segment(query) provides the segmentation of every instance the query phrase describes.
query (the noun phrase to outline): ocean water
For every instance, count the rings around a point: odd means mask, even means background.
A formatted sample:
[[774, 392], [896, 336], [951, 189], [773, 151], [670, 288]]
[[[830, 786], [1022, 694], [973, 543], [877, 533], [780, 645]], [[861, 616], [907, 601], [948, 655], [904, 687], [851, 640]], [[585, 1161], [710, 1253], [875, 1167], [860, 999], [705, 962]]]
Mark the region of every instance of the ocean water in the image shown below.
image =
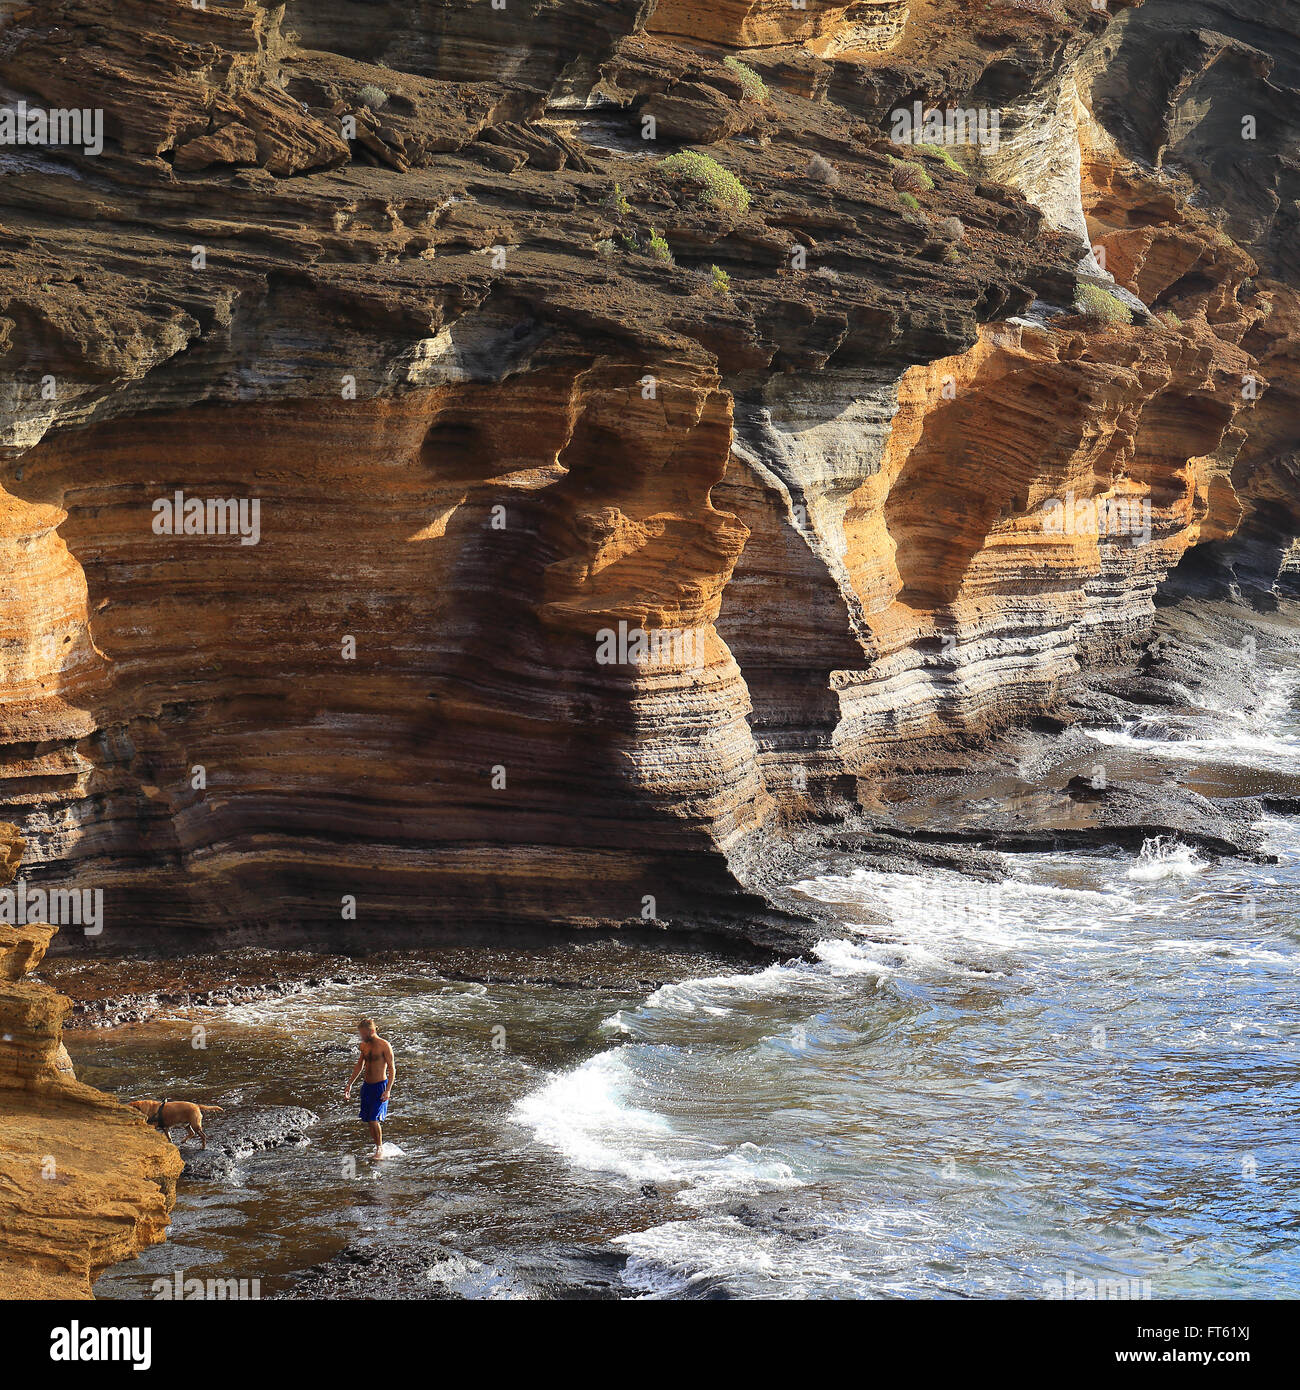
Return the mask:
[[[457, 1254], [427, 1275], [474, 1298], [536, 1297], [538, 1271], [611, 1247], [627, 1257], [615, 1289], [626, 1298], [1056, 1297], [1098, 1287], [1109, 1297], [1300, 1297], [1300, 1139], [1300, 821], [1277, 817], [1263, 824], [1277, 864], [1213, 861], [1172, 839], [1150, 840], [1141, 851], [1007, 856], [1008, 880], [990, 884], [942, 870], [913, 875], [859, 869], [805, 880], [799, 890], [831, 906], [842, 925], [806, 960], [639, 987], [610, 947], [604, 988], [449, 980], [435, 957], [365, 961], [357, 983], [70, 1040], [80, 1074], [126, 1096], [189, 1093], [225, 1105], [302, 1104], [320, 1113], [307, 1145], [244, 1156], [226, 1181], [184, 1181], [169, 1243], [101, 1278], [100, 1297], [148, 1297], [151, 1281], [181, 1268], [196, 1276], [260, 1278], [264, 1293], [291, 1286], [290, 1274], [346, 1246], [382, 1240], [419, 1252], [434, 1243]], [[1213, 709], [1180, 721], [1095, 733], [1098, 744], [1224, 777], [1248, 765], [1254, 787], [1292, 776], [1299, 733], [1294, 672], [1280, 672], [1254, 715]], [[349, 1065], [353, 1019], [375, 1012], [398, 1053], [399, 1075], [387, 1138], [402, 1151], [376, 1164], [341, 1089]]]

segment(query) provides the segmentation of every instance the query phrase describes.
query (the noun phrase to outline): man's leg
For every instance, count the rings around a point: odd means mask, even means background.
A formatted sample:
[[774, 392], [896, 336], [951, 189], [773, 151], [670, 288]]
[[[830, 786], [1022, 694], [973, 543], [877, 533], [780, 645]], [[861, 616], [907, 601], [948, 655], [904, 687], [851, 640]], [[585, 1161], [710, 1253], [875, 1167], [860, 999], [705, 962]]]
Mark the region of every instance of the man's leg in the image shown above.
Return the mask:
[[377, 1121], [368, 1122], [372, 1139], [376, 1146], [376, 1152], [378, 1152], [382, 1146], [382, 1125]]

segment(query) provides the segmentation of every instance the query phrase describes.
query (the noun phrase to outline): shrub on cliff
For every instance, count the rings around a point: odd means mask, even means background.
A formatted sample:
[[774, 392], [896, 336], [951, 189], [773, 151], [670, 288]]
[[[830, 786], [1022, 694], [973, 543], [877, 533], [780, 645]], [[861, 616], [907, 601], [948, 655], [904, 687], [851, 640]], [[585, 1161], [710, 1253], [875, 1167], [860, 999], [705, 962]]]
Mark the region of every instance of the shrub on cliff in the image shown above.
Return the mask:
[[964, 175], [965, 171], [958, 161], [943, 147], [931, 144], [917, 143], [911, 147], [918, 152], [939, 160], [947, 167], [953, 171]]
[[899, 192], [898, 197], [904, 208], [913, 213], [919, 211], [919, 205], [917, 199], [911, 194], [907, 192]]
[[813, 154], [810, 159], [807, 172], [809, 177], [832, 186], [838, 185], [840, 181], [840, 174], [833, 164], [819, 154]]
[[742, 212], [748, 209], [751, 195], [737, 177], [709, 156], [693, 151], [679, 151], [664, 159], [661, 166], [664, 170], [700, 187], [704, 201], [718, 209], [734, 209]]
[[1097, 286], [1087, 283], [1079, 283], [1074, 306], [1077, 313], [1087, 318], [1110, 324], [1122, 323], [1130, 325], [1133, 321], [1132, 310], [1118, 298]]
[[934, 188], [934, 181], [919, 163], [912, 161], [898, 161], [892, 171], [891, 182], [895, 188], [912, 192], [927, 191]]
[[619, 183], [615, 182], [613, 189], [605, 201], [605, 206], [619, 216], [628, 216], [632, 211], [630, 203], [624, 194]]
[[388, 93], [376, 85], [367, 83], [363, 85], [358, 92], [359, 99], [364, 105], [373, 110], [380, 110], [389, 100]]
[[723, 64], [740, 82], [745, 97], [757, 101], [765, 100], [768, 95], [767, 86], [758, 73], [731, 54], [723, 59]]
[[731, 283], [729, 274], [714, 263], [710, 270], [712, 284], [714, 288], [724, 293], [729, 293]]
[[965, 228], [960, 218], [952, 215], [938, 220], [933, 224], [936, 235], [949, 242], [956, 244], [962, 242], [965, 236]]
[[647, 250], [653, 257], [670, 265], [674, 263], [670, 248], [667, 242], [655, 229], [651, 227], [651, 235], [647, 245]]

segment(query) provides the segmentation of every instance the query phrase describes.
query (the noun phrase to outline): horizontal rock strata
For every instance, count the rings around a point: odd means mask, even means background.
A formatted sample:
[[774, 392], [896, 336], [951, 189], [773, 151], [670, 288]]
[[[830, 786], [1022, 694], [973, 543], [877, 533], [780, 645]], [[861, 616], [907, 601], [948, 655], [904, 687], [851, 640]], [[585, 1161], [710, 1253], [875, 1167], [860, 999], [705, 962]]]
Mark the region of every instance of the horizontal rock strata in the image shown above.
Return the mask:
[[[1266, 597], [1294, 534], [1295, 274], [1284, 247], [1278, 130], [1250, 169], [1252, 197], [1222, 225], [1190, 180], [1238, 205], [1195, 94], [1248, 67], [1267, 96], [1290, 50], [1279, 26], [1272, 69], [1228, 31], [1171, 51], [1138, 9], [938, 1], [834, 7], [544, 2], [504, 12], [487, 5], [300, 3], [55, 0], [11, 15], [0, 37], [0, 83], [33, 106], [103, 109], [103, 148], [5, 150], [0, 642], [0, 802], [27, 839], [30, 884], [103, 891], [103, 931], [72, 925], [61, 940], [84, 949], [242, 941], [487, 940], [567, 927], [722, 931], [779, 944], [788, 924], [740, 882], [771, 837], [798, 820], [852, 815], [894, 770], [938, 765], [996, 731], [1056, 709], [1082, 669], [1132, 659], [1163, 587], [1201, 585]], [[1006, 142], [917, 148], [890, 139], [896, 112], [993, 111]], [[1163, 80], [1131, 122], [1118, 118], [1118, 93], [1158, 48]]]

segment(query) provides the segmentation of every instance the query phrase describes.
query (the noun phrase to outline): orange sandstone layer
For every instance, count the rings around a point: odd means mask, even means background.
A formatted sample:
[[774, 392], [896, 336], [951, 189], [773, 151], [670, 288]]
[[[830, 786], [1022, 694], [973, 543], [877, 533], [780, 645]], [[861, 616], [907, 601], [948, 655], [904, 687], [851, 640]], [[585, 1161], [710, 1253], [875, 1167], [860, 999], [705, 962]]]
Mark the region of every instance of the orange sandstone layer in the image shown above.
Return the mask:
[[[21, 792], [42, 853], [106, 889], [109, 934], [152, 902], [159, 928], [340, 920], [344, 895], [356, 896], [365, 926], [394, 911], [471, 924], [509, 915], [511, 898], [539, 923], [584, 903], [591, 918], [638, 918], [646, 893], [666, 912], [685, 913], [692, 884], [674, 885], [673, 856], [713, 853], [756, 825], [763, 804], [739, 670], [711, 626], [745, 528], [707, 500], [728, 459], [728, 403], [706, 377], [660, 375], [656, 400], [628, 405], [630, 369], [423, 391], [371, 402], [247, 405], [138, 417], [45, 443], [26, 454], [22, 490], [7, 514], [40, 591], [61, 597], [27, 647], [47, 661], [10, 674], [23, 696], [10, 707], [8, 732], [26, 751]], [[161, 536], [152, 529], [160, 468], [184, 457], [178, 487], [259, 497], [261, 536], [255, 547], [228, 536]], [[600, 633], [620, 626], [688, 633], [689, 649], [664, 652], [651, 671], [601, 661]], [[608, 421], [640, 416], [641, 447], [614, 460]]]
[[[93, 1281], [104, 1268], [135, 1256], [141, 1249], [164, 1238], [182, 1161], [175, 1147], [119, 1101], [77, 1081], [61, 1041], [61, 1027], [72, 1002], [46, 986], [24, 979], [39, 963], [56, 928], [42, 925], [0, 926], [0, 1218], [0, 1299], [90, 1298]], [[0, 826], [5, 852], [0, 882], [9, 882], [17, 869], [21, 846], [10, 826]]]
[[[813, 421], [807, 402], [781, 399], [784, 433], [769, 421], [777, 396], [766, 391], [767, 423], [737, 455], [721, 495], [752, 530], [723, 609], [722, 629], [749, 681], [760, 747], [770, 748], [785, 786], [809, 778], [809, 759], [824, 771], [861, 772], [924, 758], [926, 747], [980, 739], [1052, 708], [1067, 682], [1090, 663], [1123, 660], [1146, 633], [1155, 589], [1191, 545], [1231, 532], [1240, 509], [1228, 472], [1242, 440], [1240, 379], [1254, 359], [1210, 330], [1097, 328], [1064, 317], [1050, 326], [1024, 321], [983, 328], [976, 348], [904, 373], [888, 430], [862, 412], [854, 420]], [[792, 606], [806, 618], [792, 642], [783, 615]], [[825, 695], [809, 699], [809, 668], [819, 672]], [[839, 456], [841, 476], [814, 467]], [[892, 399], [892, 387], [877, 382], [878, 396]], [[864, 402], [871, 382], [855, 387]]]
[[[1119, 284], [1141, 297], [1168, 328], [1204, 339], [1210, 332], [1251, 355], [1237, 382], [1241, 438], [1219, 494], [1227, 507], [1213, 530], [1205, 530], [1173, 582], [1186, 593], [1244, 596], [1266, 606], [1285, 554], [1300, 527], [1300, 271], [1293, 212], [1300, 185], [1293, 158], [1300, 124], [1295, 93], [1300, 74], [1294, 62], [1277, 62], [1255, 45], [1261, 36], [1248, 15], [1216, 15], [1198, 4], [1196, 19], [1216, 22], [1189, 41], [1175, 42], [1166, 27], [1168, 0], [1127, 16], [1106, 52], [1118, 48], [1118, 60], [1108, 64], [1097, 54], [1084, 64], [1078, 136], [1081, 154], [1081, 200], [1090, 240]], [[1118, 108], [1119, 82], [1140, 67], [1159, 74], [1151, 89], [1128, 110]], [[1161, 117], [1148, 103], [1163, 90], [1170, 107]]]

